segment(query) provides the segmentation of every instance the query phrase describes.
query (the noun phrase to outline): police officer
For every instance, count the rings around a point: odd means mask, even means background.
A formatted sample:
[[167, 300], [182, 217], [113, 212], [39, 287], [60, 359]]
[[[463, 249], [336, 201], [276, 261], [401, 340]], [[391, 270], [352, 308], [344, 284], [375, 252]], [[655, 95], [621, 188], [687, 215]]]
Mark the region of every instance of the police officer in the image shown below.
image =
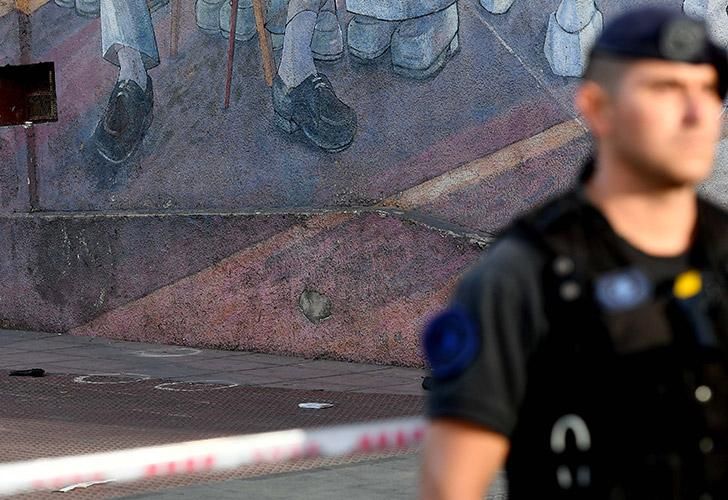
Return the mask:
[[606, 27], [592, 49], [589, 66], [576, 95], [576, 104], [595, 140], [595, 153], [574, 190], [515, 221], [481, 261], [462, 281], [450, 307], [433, 321], [424, 335], [425, 350], [433, 373], [428, 411], [431, 422], [425, 446], [421, 482], [421, 499], [479, 500], [499, 469], [505, 464], [511, 499], [727, 499], [728, 491], [728, 214], [698, 197], [694, 187], [709, 175], [720, 134], [722, 101], [728, 89], [728, 60], [710, 38], [703, 23], [668, 9], [649, 7], [627, 12]]

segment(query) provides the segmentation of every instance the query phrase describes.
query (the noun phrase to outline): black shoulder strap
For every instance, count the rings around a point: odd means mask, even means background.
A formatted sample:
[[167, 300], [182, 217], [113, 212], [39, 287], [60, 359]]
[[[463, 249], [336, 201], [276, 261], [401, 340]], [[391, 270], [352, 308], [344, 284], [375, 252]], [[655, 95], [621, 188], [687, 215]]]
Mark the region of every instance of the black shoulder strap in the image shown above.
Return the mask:
[[571, 191], [517, 220], [510, 230], [516, 236], [524, 239], [545, 253], [550, 260], [560, 257], [567, 257], [572, 259], [584, 270], [590, 268], [589, 262], [603, 257], [604, 245], [596, 245], [595, 235], [601, 228], [599, 218], [589, 211], [593, 210], [585, 201], [582, 194], [577, 191]]
[[590, 233], [597, 229], [594, 215], [580, 193], [573, 191], [522, 217], [509, 230], [509, 234], [525, 240], [545, 255], [545, 267], [542, 272], [543, 294], [545, 312], [553, 332], [565, 340], [569, 349], [579, 349], [587, 342], [592, 343], [607, 336], [583, 336], [583, 328], [575, 328], [574, 325], [589, 324], [597, 313], [591, 286], [594, 267], [593, 262], [604, 258], [604, 244], [600, 250], [593, 242], [597, 241]]
[[706, 283], [706, 292], [717, 328], [719, 333], [726, 359], [728, 359], [728, 212], [708, 201], [703, 199], [699, 199], [698, 212], [698, 222], [696, 240], [697, 257], [705, 261], [700, 263], [711, 271], [711, 276], [715, 281], [711, 283]]

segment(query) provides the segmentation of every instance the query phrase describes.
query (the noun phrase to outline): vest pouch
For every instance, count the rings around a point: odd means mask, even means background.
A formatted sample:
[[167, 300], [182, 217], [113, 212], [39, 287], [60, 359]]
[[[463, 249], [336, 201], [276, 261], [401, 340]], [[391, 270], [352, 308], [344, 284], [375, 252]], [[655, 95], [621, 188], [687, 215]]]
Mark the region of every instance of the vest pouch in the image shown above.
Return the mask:
[[512, 500], [540, 498], [586, 499], [605, 498], [597, 493], [604, 484], [603, 472], [605, 464], [599, 463], [599, 459], [609, 454], [610, 439], [607, 435], [610, 419], [608, 402], [614, 398], [606, 392], [610, 390], [609, 380], [603, 377], [607, 364], [603, 355], [594, 355], [590, 348], [569, 340], [569, 335], [552, 337], [542, 345], [532, 357], [530, 371], [541, 376], [529, 378], [523, 408], [519, 411], [520, 419], [511, 438], [511, 452], [506, 466], [509, 477], [509, 496]]
[[621, 464], [619, 472], [615, 475], [619, 476], [619, 480], [606, 497], [609, 500], [681, 500], [685, 498], [683, 494], [684, 486], [682, 460], [677, 454], [658, 456], [649, 456], [639, 461], [628, 459]]

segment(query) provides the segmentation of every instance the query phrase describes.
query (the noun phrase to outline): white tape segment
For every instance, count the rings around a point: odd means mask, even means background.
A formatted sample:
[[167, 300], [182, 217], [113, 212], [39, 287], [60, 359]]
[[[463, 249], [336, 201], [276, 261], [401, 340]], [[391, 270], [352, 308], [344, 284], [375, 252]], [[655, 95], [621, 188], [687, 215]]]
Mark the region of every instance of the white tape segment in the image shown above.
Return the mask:
[[304, 458], [345, 456], [357, 453], [372, 453], [388, 450], [414, 448], [423, 441], [426, 425], [424, 418], [417, 417], [307, 430], [300, 429], [195, 441], [93, 454], [40, 459], [23, 462], [0, 464], [0, 497], [31, 491], [57, 489], [68, 485], [91, 481], [133, 481], [167, 475], [224, 470], [246, 465], [281, 462]]

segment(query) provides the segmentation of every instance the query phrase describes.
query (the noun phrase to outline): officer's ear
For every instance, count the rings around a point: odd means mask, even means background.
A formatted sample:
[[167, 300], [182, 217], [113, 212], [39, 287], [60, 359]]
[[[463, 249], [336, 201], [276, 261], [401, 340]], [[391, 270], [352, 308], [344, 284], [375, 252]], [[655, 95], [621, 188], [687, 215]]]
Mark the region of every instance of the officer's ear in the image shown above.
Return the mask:
[[584, 80], [577, 89], [575, 99], [576, 106], [581, 115], [586, 122], [596, 140], [610, 134], [613, 127], [612, 95], [603, 85], [592, 80]]

